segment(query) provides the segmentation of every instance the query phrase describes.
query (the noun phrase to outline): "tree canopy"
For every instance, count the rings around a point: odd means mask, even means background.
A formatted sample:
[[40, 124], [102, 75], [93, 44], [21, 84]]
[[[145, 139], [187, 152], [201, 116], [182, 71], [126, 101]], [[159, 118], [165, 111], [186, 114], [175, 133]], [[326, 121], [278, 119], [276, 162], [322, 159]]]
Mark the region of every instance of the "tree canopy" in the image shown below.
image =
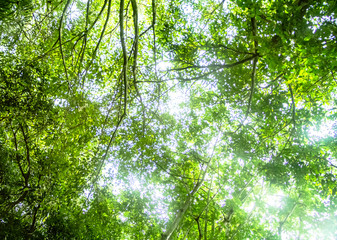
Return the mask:
[[337, 64], [337, 2], [332, 0], [216, 0], [119, 0], [18, 0], [0, 2], [0, 239], [7, 239], [225, 239], [337, 239], [337, 80], [336, 76]]

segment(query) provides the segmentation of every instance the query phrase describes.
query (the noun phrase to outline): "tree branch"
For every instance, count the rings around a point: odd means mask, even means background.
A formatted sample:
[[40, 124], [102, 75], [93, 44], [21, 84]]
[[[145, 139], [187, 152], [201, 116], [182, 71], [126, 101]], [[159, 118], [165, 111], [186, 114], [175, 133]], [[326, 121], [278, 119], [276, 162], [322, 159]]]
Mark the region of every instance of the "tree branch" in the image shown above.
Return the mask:
[[199, 235], [198, 238], [198, 240], [201, 240], [202, 238], [202, 232], [200, 224], [199, 217], [196, 217], [195, 219], [197, 223]]
[[63, 64], [66, 76], [66, 77], [68, 84], [68, 90], [70, 90], [71, 86], [69, 80], [68, 73], [65, 61], [65, 59], [62, 46], [62, 29], [63, 19], [66, 12], [70, 3], [71, 3], [71, 0], [68, 0], [66, 4], [62, 14], [61, 17], [59, 25], [59, 34], [58, 39], [54, 45], [58, 42], [59, 42], [60, 54], [61, 52], [62, 60]]
[[22, 125], [21, 123], [20, 126], [23, 136], [25, 144], [26, 150], [26, 157], [28, 168], [27, 173], [25, 175], [25, 187], [28, 187], [28, 182], [30, 175], [31, 162], [30, 161], [30, 151], [28, 143], [28, 139], [27, 135], [26, 135]]
[[[124, 0], [121, 0], [120, 3], [119, 15], [120, 21], [120, 37], [123, 53], [123, 58], [124, 62], [123, 65], [122, 74], [121, 74], [124, 80], [124, 97], [123, 112], [119, 119], [114, 131], [113, 132], [107, 147], [103, 156], [103, 158], [98, 168], [98, 170], [94, 179], [92, 185], [91, 189], [89, 193], [86, 201], [88, 201], [92, 191], [93, 186], [94, 186], [98, 179], [99, 173], [100, 173], [105, 161], [108, 154], [108, 152], [116, 135], [117, 131], [119, 128], [126, 115], [127, 105], [127, 93], [128, 89], [127, 74], [127, 66], [128, 56], [127, 56], [125, 40], [124, 35]], [[109, 6], [111, 1], [112, 0], [109, 0]]]
[[13, 133], [14, 143], [15, 148], [16, 152], [15, 157], [16, 155], [16, 160], [19, 167], [19, 169], [23, 178], [24, 178], [25, 181], [26, 177], [26, 176], [21, 165], [20, 161], [20, 157], [18, 153], [18, 147], [16, 135], [16, 131], [13, 131], [15, 130], [11, 127]]
[[127, 101], [128, 95], [128, 85], [127, 72], [128, 60], [126, 47], [124, 33], [124, 0], [121, 0], [120, 3], [119, 15], [120, 25], [120, 38], [122, 47], [123, 55], [123, 67], [122, 74], [124, 82], [124, 114], [126, 114]]
[[290, 84], [289, 83], [289, 88], [291, 96], [292, 102], [292, 113], [293, 127], [295, 130], [296, 126], [295, 111], [295, 104], [292, 88]]
[[198, 176], [202, 175], [201, 179], [199, 176], [198, 180], [199, 179], [197, 183], [194, 187], [193, 189], [188, 195], [184, 203], [179, 210], [174, 220], [170, 225], [166, 232], [162, 235], [161, 240], [169, 240], [171, 236], [176, 229], [179, 225], [179, 224], [183, 219], [186, 212], [192, 202], [192, 200], [194, 196], [198, 191], [201, 187], [205, 180], [206, 175], [209, 167], [212, 161], [213, 156], [215, 147], [216, 147], [218, 140], [217, 138], [217, 140], [213, 147], [213, 150], [208, 162], [207, 162], [205, 170]]
[[[140, 38], [144, 35], [152, 28], [154, 33], [155, 31], [156, 15], [156, 9], [155, 0], [152, 0], [152, 24], [145, 30], [139, 35], [139, 39]], [[155, 33], [154, 35], [154, 41], [155, 39]]]
[[[253, 68], [251, 76], [251, 87], [250, 94], [248, 102], [248, 105], [246, 113], [245, 119], [247, 118], [251, 108], [252, 99], [254, 91], [256, 74], [256, 68], [258, 59], [256, 58], [254, 58], [253, 63]], [[255, 55], [258, 55], [258, 43], [256, 38], [257, 32], [256, 20], [254, 16], [251, 20], [254, 42], [254, 49]]]
[[293, 206], [291, 210], [286, 216], [282, 222], [280, 222], [278, 230], [279, 236], [281, 236], [283, 226], [287, 220], [291, 215], [294, 211], [298, 203], [297, 201]]
[[105, 31], [110, 17], [111, 7], [111, 0], [109, 0], [108, 5], [108, 9], [105, 23], [104, 24], [100, 37], [93, 52], [92, 57], [86, 69], [85, 70], [85, 75], [83, 77], [82, 82], [82, 86], [84, 86], [84, 83], [86, 75], [96, 56], [97, 51], [104, 36]]
[[245, 119], [247, 119], [249, 112], [250, 112], [252, 100], [255, 86], [256, 70], [257, 63], [257, 59], [256, 57], [253, 61], [253, 70], [251, 76], [251, 82], [250, 93], [249, 97], [247, 110], [246, 112]]
[[244, 54], [255, 55], [255, 53], [250, 52], [242, 51], [232, 48], [225, 46], [227, 45], [219, 44], [215, 45], [207, 44], [205, 45], [201, 45], [198, 47], [203, 48], [223, 48], [229, 51], [236, 52], [234, 53]]
[[222, 69], [234, 67], [238, 65], [242, 64], [258, 57], [258, 54], [254, 54], [253, 56], [249, 57], [234, 63], [228, 64], [213, 64], [205, 66], [201, 66], [195, 65], [179, 68], [172, 69], [166, 70], [169, 71], [180, 71], [190, 69], [196, 69], [211, 68], [215, 68]]

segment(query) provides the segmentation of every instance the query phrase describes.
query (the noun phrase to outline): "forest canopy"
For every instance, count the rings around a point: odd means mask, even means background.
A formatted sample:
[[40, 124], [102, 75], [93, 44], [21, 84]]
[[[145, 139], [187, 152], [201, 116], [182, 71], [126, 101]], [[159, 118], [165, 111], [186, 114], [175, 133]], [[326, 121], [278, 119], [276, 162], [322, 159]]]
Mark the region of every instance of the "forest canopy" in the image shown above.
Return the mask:
[[337, 239], [337, 74], [337, 2], [332, 0], [128, 0], [2, 0], [0, 4], [0, 239], [188, 239]]

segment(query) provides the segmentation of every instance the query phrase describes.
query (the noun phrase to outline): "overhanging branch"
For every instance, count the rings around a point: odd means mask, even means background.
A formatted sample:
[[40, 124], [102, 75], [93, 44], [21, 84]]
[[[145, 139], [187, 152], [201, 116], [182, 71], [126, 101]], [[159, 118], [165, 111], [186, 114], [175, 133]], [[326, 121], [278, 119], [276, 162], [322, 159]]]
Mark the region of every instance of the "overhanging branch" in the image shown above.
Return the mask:
[[170, 69], [166, 71], [180, 71], [190, 69], [196, 69], [213, 68], [222, 69], [231, 68], [239, 65], [249, 61], [258, 57], [258, 54], [254, 54], [254, 55], [239, 61], [234, 63], [228, 64], [213, 64], [205, 66], [202, 66], [194, 65], [180, 68]]

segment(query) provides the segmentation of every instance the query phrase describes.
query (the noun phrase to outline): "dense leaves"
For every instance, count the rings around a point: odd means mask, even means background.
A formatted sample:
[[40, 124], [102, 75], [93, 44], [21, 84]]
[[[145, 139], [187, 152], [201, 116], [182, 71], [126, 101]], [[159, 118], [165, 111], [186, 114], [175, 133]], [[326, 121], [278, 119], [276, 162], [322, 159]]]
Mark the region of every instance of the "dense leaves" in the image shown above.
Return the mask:
[[287, 0], [267, 1], [204, 1], [176, 0], [164, 1], [62, 0], [8, 1], [0, 4], [0, 196], [0, 237], [6, 239], [255, 239], [336, 239], [337, 214], [336, 81], [336, 1]]

